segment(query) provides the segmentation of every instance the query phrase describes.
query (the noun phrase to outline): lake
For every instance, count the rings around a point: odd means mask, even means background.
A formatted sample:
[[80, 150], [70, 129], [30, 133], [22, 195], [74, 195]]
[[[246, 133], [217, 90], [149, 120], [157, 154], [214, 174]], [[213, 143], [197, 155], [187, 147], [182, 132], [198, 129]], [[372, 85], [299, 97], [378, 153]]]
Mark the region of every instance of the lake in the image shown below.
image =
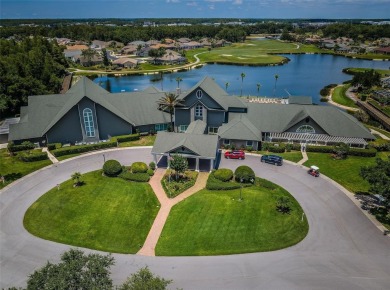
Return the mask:
[[[241, 73], [246, 73], [242, 85], [243, 96], [251, 95], [256, 97], [257, 93], [257, 83], [261, 83], [260, 95], [270, 97], [286, 97], [290, 94], [296, 96], [312, 96], [314, 102], [319, 103], [320, 96], [319, 93], [324, 86], [333, 83], [339, 84], [347, 80], [351, 80], [353, 76], [342, 73], [342, 68], [355, 67], [383, 69], [389, 69], [390, 62], [386, 61], [376, 61], [353, 59], [340, 56], [313, 54], [300, 54], [298, 55], [282, 55], [289, 58], [290, 62], [281, 66], [272, 66], [258, 67], [229, 65], [209, 64], [202, 67], [183, 72], [164, 74], [162, 81], [153, 81], [159, 75], [126, 76], [117, 77], [105, 76], [97, 78], [93, 81], [99, 83], [102, 87], [107, 89], [107, 82], [109, 81], [110, 91], [114, 93], [123, 91], [130, 92], [143, 90], [150, 86], [154, 86], [165, 91], [172, 91], [176, 89], [177, 85], [176, 78], [180, 77], [184, 80], [180, 83], [180, 87], [183, 91], [189, 89], [206, 76], [212, 77], [221, 87], [225, 89], [225, 83], [230, 83], [227, 90], [230, 95], [240, 95], [241, 85]], [[275, 75], [279, 76], [276, 83], [276, 89], [274, 94], [275, 82]]]

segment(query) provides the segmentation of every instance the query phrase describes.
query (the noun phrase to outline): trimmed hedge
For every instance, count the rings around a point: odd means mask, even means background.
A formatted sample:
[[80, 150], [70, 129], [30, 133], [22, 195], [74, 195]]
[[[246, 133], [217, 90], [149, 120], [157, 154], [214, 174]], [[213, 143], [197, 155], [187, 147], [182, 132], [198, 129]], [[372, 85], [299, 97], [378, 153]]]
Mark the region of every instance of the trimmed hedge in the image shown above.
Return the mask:
[[371, 142], [369, 142], [369, 148], [372, 148], [377, 150], [378, 151], [390, 151], [390, 141], [381, 139]]
[[226, 182], [232, 180], [233, 176], [233, 171], [229, 169], [222, 168], [220, 169], [219, 169], [214, 172], [214, 176], [215, 178], [224, 182]]
[[104, 163], [103, 167], [103, 171], [105, 175], [113, 177], [116, 176], [122, 172], [122, 167], [120, 163], [116, 160], [108, 160]]
[[364, 149], [350, 148], [347, 154], [351, 156], [371, 157], [375, 157], [376, 156], [377, 150], [373, 148], [369, 149]]
[[242, 183], [250, 183], [252, 178], [254, 181], [255, 177], [255, 174], [253, 170], [253, 169], [248, 166], [244, 165], [240, 166], [235, 170], [234, 176], [235, 174], [235, 179], [237, 182], [241, 182], [242, 179]]
[[133, 141], [139, 140], [140, 138], [140, 134], [138, 133], [134, 134], [126, 135], [117, 136], [113, 137], [112, 140], [116, 140], [119, 143]]
[[154, 174], [154, 170], [150, 169], [149, 170], [148, 168], [147, 173], [149, 176], [153, 176]]
[[206, 184], [206, 189], [211, 190], [229, 190], [238, 189], [242, 186], [241, 185], [244, 187], [248, 187], [252, 185], [250, 184], [241, 184], [233, 181], [225, 182], [222, 181], [214, 177], [215, 170], [214, 172], [210, 173]]
[[129, 171], [124, 171], [118, 176], [121, 178], [125, 180], [137, 182], [148, 182], [150, 178], [150, 177], [148, 173], [132, 173]]
[[261, 186], [259, 187], [263, 187], [270, 190], [273, 190], [277, 188], [277, 185], [276, 185], [270, 181], [262, 178], [256, 178], [256, 185]]
[[117, 143], [115, 141], [111, 141], [109, 142], [104, 142], [95, 144], [85, 145], [80, 145], [68, 147], [63, 147], [59, 149], [53, 150], [52, 153], [55, 157], [58, 157], [66, 155], [81, 153], [97, 150], [107, 148], [117, 147]]
[[308, 152], [312, 152], [329, 153], [334, 153], [334, 147], [332, 146], [319, 146], [307, 145], [306, 147], [306, 151]]
[[12, 152], [12, 153], [20, 151], [30, 150], [35, 148], [35, 146], [32, 142], [28, 141], [24, 141], [26, 142], [21, 143], [21, 145], [16, 145], [12, 142], [9, 142], [7, 146], [8, 151]]
[[48, 150], [50, 151], [61, 148], [62, 146], [62, 144], [60, 143], [51, 143], [47, 145]]
[[32, 162], [37, 161], [49, 159], [48, 158], [47, 152], [23, 152], [18, 155], [19, 159], [25, 162]]
[[148, 166], [143, 162], [134, 162], [131, 166], [131, 172], [135, 174], [136, 173], [146, 173], [148, 169]]

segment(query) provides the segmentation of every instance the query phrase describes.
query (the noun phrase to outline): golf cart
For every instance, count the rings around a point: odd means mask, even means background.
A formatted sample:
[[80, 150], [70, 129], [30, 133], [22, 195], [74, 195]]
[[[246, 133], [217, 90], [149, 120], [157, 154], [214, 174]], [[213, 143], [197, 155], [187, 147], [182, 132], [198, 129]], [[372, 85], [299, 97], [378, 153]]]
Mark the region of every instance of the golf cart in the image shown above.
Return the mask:
[[315, 177], [319, 177], [320, 174], [319, 169], [317, 166], [312, 165], [308, 171], [308, 175], [309, 174]]

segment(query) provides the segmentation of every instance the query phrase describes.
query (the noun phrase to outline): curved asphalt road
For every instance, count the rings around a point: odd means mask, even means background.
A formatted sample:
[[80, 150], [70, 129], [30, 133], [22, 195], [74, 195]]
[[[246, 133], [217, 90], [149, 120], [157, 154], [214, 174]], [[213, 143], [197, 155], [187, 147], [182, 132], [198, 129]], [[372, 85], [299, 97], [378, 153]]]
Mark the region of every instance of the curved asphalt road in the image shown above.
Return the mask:
[[[390, 239], [382, 234], [378, 229], [340, 189], [327, 179], [310, 177], [303, 168], [288, 163], [281, 167], [260, 163], [258, 157], [248, 156], [245, 161], [233, 160], [222, 160], [220, 167], [234, 168], [245, 163], [253, 168], [258, 176], [268, 179], [284, 187], [299, 201], [307, 216], [310, 227], [309, 234], [301, 243], [286, 249], [272, 252], [210, 257], [148, 257], [133, 255], [114, 254], [117, 263], [112, 269], [114, 283], [118, 285], [141, 267], [148, 265], [153, 272], [166, 278], [175, 280], [171, 288], [196, 289], [362, 289], [390, 289]], [[40, 239], [29, 234], [23, 227], [23, 216], [28, 207], [40, 196], [56, 185], [68, 179], [73, 172], [78, 171], [83, 173], [100, 168], [103, 164], [103, 152], [98, 152], [60, 163], [41, 170], [18, 181], [0, 192], [1, 265], [0, 288], [14, 286], [25, 286], [27, 276], [36, 269], [43, 266], [47, 260], [57, 262], [61, 253], [67, 250], [69, 246]], [[104, 152], [106, 160], [116, 159], [125, 164], [141, 160], [147, 162], [152, 161], [149, 147], [108, 151]]]

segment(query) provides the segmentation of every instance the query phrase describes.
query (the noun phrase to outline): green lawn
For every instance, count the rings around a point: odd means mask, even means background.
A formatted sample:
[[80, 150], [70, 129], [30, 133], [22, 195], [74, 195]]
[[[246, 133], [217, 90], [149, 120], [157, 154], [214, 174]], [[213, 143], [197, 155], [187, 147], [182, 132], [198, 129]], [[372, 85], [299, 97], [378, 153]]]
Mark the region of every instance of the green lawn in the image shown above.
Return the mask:
[[101, 170], [92, 172], [83, 175], [81, 180], [86, 184], [80, 187], [73, 187], [73, 181], [69, 180], [60, 185], [60, 190], [54, 188], [37, 200], [27, 211], [24, 218], [24, 226], [31, 233], [42, 238], [66, 244], [110, 252], [135, 254], [143, 244], [159, 209], [159, 204], [149, 184], [143, 183], [129, 182], [119, 178], [111, 178], [103, 176]]
[[348, 156], [348, 158], [344, 160], [336, 160], [331, 157], [331, 154], [321, 153], [315, 153], [307, 152], [309, 160], [303, 164], [308, 167], [312, 165], [316, 165], [320, 168], [320, 172], [337, 182], [347, 189], [353, 192], [367, 192], [369, 188], [368, 182], [363, 179], [359, 174], [361, 166], [370, 166], [375, 165], [376, 158], [387, 158], [390, 154], [390, 152], [378, 152], [377, 157], [366, 157]]
[[259, 151], [257, 152], [263, 155], [274, 155], [279, 156], [286, 160], [292, 161], [292, 162], [296, 163], [302, 159], [303, 157], [301, 152], [299, 151], [294, 151], [282, 153], [275, 153], [264, 151]]
[[53, 163], [49, 160], [45, 160], [32, 162], [24, 162], [20, 160], [17, 156], [10, 156], [7, 149], [0, 149], [0, 175], [5, 176], [5, 183], [0, 182], [0, 189], [6, 186], [12, 182], [28, 174], [51, 164]]
[[333, 91], [332, 96], [332, 100], [336, 103], [346, 106], [354, 108], [357, 108], [357, 105], [355, 105], [354, 101], [347, 97], [346, 94], [347, 89], [351, 86], [348, 84], [349, 85], [344, 85], [336, 87]]
[[[212, 191], [204, 189], [173, 207], [164, 228], [161, 236], [156, 247], [156, 255], [165, 256], [221, 255], [278, 250], [298, 243], [305, 237], [308, 231], [308, 224], [306, 218], [301, 221], [303, 211], [300, 206], [290, 194], [280, 187], [272, 190], [257, 186], [253, 186], [242, 189], [243, 202], [238, 201], [240, 190]], [[277, 196], [289, 196], [292, 210], [290, 214], [282, 214], [276, 210]]]
[[[371, 69], [365, 68], [347, 68], [342, 71], [346, 70], [344, 71], [349, 74], [354, 74], [364, 72]], [[373, 69], [377, 72], [383, 77], [387, 75], [390, 75], [390, 70], [380, 69]]]
[[153, 146], [154, 143], [157, 135], [149, 135], [147, 136], [141, 136], [139, 140], [126, 142], [119, 143], [119, 147], [128, 147], [147, 146]]

